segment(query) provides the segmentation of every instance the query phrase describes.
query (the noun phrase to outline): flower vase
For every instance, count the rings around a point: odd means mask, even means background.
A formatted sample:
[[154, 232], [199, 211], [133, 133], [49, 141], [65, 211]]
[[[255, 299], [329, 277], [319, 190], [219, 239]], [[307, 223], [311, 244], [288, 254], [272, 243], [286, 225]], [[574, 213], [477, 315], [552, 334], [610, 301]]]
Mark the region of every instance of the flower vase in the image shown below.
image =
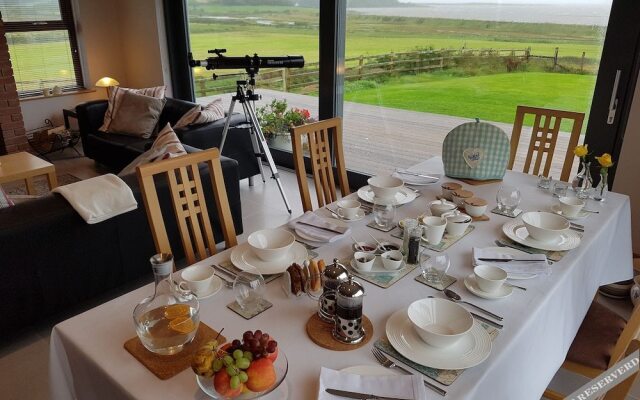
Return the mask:
[[600, 176], [600, 181], [596, 187], [594, 192], [593, 199], [597, 201], [605, 201], [608, 191], [608, 175], [607, 171], [601, 171]]
[[582, 161], [581, 166], [578, 173], [572, 182], [572, 186], [578, 198], [585, 199], [589, 197], [589, 192], [593, 186], [593, 180], [591, 176], [590, 167], [590, 162]]

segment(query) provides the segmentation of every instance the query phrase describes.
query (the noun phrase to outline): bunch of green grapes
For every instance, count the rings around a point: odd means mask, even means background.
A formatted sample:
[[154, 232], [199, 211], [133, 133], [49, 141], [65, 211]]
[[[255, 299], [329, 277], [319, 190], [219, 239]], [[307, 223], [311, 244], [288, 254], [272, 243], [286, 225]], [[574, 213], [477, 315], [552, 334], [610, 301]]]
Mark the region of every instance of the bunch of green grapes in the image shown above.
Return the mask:
[[217, 340], [213, 340], [208, 342], [200, 348], [196, 352], [193, 357], [191, 365], [194, 372], [200, 376], [209, 377], [213, 376], [214, 372], [213, 365], [216, 359], [218, 351], [217, 349], [219, 344]]
[[224, 367], [227, 373], [230, 377], [230, 387], [235, 390], [242, 383], [247, 382], [248, 376], [245, 371], [250, 365], [254, 355], [248, 351], [243, 351], [239, 349], [235, 349], [231, 355], [227, 354], [222, 357], [217, 358], [213, 360], [212, 367], [214, 373], [219, 371]]

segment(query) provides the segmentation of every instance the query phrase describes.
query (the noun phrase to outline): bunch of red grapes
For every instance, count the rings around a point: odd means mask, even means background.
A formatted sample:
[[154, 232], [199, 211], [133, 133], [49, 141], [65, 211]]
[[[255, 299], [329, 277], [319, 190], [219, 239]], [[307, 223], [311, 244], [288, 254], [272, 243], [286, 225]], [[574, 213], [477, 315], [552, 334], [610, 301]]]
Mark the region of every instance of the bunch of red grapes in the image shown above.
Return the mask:
[[230, 349], [226, 350], [230, 353], [237, 349], [244, 351], [248, 351], [252, 353], [254, 359], [259, 359], [265, 357], [270, 353], [274, 353], [277, 349], [277, 342], [271, 339], [269, 334], [264, 333], [260, 330], [256, 330], [255, 332], [247, 331], [243, 333], [242, 342], [237, 339], [232, 342]]

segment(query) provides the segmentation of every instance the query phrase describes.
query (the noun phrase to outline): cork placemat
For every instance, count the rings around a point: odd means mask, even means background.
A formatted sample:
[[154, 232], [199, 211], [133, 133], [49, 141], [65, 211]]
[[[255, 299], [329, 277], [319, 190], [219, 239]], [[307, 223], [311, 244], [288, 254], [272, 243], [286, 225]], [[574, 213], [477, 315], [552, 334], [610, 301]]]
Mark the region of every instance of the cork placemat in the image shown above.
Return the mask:
[[[200, 322], [196, 335], [191, 342], [185, 345], [179, 353], [171, 355], [158, 355], [146, 349], [137, 336], [128, 340], [124, 343], [124, 347], [127, 351], [150, 371], [160, 379], [165, 380], [170, 378], [190, 367], [193, 354], [204, 344], [218, 336], [218, 332], [214, 330], [204, 323]], [[220, 344], [226, 342], [226, 338], [221, 335], [217, 339]]]
[[357, 349], [367, 344], [373, 336], [373, 326], [370, 320], [364, 315], [362, 317], [362, 324], [365, 332], [365, 336], [362, 341], [356, 344], [348, 344], [340, 342], [333, 337], [332, 332], [334, 328], [334, 324], [325, 322], [315, 313], [307, 320], [306, 331], [309, 337], [313, 342], [321, 347], [331, 350], [338, 351], [347, 351]]
[[476, 186], [489, 184], [498, 183], [502, 182], [502, 179], [481, 180], [477, 180], [464, 178], [454, 178], [470, 185]]

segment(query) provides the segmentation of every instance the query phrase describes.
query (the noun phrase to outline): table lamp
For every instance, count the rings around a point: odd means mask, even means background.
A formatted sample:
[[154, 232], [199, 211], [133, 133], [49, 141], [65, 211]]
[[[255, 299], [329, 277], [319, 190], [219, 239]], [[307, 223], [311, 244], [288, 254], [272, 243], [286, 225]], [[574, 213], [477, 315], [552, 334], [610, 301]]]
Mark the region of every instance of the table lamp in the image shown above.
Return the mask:
[[108, 77], [104, 77], [100, 79], [95, 83], [96, 88], [97, 87], [104, 87], [107, 92], [107, 98], [109, 95], [109, 87], [118, 86], [119, 86], [119, 82], [116, 80], [112, 78]]

